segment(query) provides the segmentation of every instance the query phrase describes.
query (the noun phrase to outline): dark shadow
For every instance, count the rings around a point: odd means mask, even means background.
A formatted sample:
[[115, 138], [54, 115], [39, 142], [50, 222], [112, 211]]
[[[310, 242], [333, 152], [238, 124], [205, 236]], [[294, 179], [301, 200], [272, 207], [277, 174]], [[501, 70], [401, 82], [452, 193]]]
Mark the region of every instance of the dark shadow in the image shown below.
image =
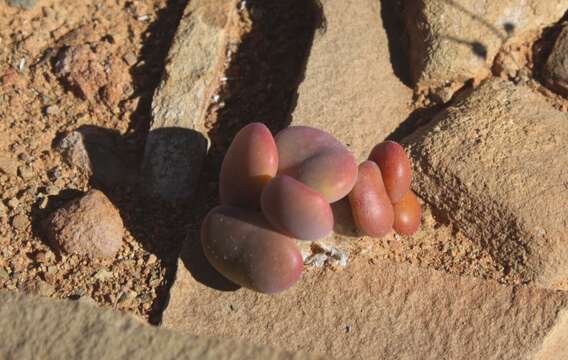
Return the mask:
[[[132, 98], [139, 98], [137, 107], [131, 117], [125, 140], [133, 152], [132, 161], [140, 168], [144, 154], [146, 139], [151, 125], [152, 115], [151, 105], [154, 93], [161, 81], [169, 49], [171, 45], [188, 0], [167, 0], [167, 4], [158, 12], [156, 20], [149, 25], [144, 35], [145, 40], [139, 56], [138, 66], [134, 68], [131, 73], [134, 84], [134, 93]], [[185, 235], [185, 221], [187, 209], [158, 201], [147, 200], [144, 186], [136, 186], [136, 196], [128, 193], [128, 187], [120, 190], [125, 198], [131, 200], [123, 208], [133, 216], [136, 220], [129, 221], [131, 227], [137, 229], [130, 229], [136, 239], [142, 243], [146, 250], [156, 255], [166, 267], [165, 283], [157, 289], [157, 297], [151, 309], [149, 323], [156, 325], [161, 322], [162, 313], [168, 301], [170, 287], [173, 283], [177, 269], [177, 259], [182, 246]]]
[[440, 36], [443, 38], [447, 40], [449, 40], [453, 42], [458, 43], [470, 48], [473, 54], [482, 59], [485, 60], [487, 59], [487, 47], [480, 42], [478, 41], [469, 41], [458, 38], [453, 36], [447, 35], [445, 36]]
[[[157, 256], [165, 268], [165, 282], [156, 289], [157, 296], [149, 315], [149, 323], [159, 324], [177, 268], [177, 260], [185, 237], [188, 212], [192, 206], [191, 202], [174, 205], [148, 198], [138, 170], [142, 162], [147, 137], [152, 117], [151, 107], [154, 90], [159, 86], [169, 49], [188, 0], [168, 0], [166, 6], [158, 12], [156, 20], [149, 25], [144, 35], [144, 43], [138, 59], [138, 66], [134, 67], [131, 74], [134, 82], [134, 94], [131, 98], [138, 98], [137, 108], [132, 115], [126, 135], [122, 137], [115, 131], [91, 126], [80, 128], [93, 171], [92, 186], [103, 190], [119, 210], [125, 226], [146, 251]], [[150, 136], [150, 141], [165, 137], [174, 139], [188, 146], [184, 148], [168, 148], [174, 151], [186, 151], [203, 145], [203, 139], [195, 136], [195, 132], [179, 129], [164, 129]], [[63, 201], [49, 201], [49, 209], [40, 210], [38, 205], [34, 211], [36, 219], [43, 219], [57, 208], [63, 205]], [[36, 231], [43, 231], [38, 227]], [[43, 221], [34, 221], [39, 224]]]
[[130, 143], [136, 143], [141, 158], [147, 134], [151, 125], [152, 113], [151, 109], [153, 96], [162, 78], [169, 49], [173, 41], [179, 23], [181, 19], [188, 0], [168, 0], [167, 5], [157, 13], [157, 19], [149, 25], [144, 35], [145, 41], [139, 54], [138, 65], [132, 68], [131, 73], [133, 79], [134, 91], [132, 98], [139, 98], [137, 108], [132, 114], [127, 132], [127, 138]]
[[226, 81], [219, 94], [223, 105], [209, 111], [216, 112], [214, 126], [209, 133], [212, 143], [201, 173], [200, 184], [192, 211], [189, 215], [192, 228], [188, 233], [181, 255], [182, 262], [195, 279], [207, 286], [222, 291], [234, 291], [239, 287], [225, 279], [207, 261], [202, 250], [199, 235], [199, 228], [206, 214], [218, 203], [218, 177], [222, 160], [227, 149], [237, 132], [244, 126], [252, 122], [264, 122], [274, 134], [289, 125], [291, 120], [291, 115], [296, 105], [298, 88], [304, 77], [308, 57], [317, 27], [325, 33], [325, 18], [318, 0], [269, 1], [259, 0], [248, 0], [246, 4], [247, 10], [251, 15], [253, 28], [242, 40], [237, 52], [232, 55], [225, 75]]
[[437, 104], [430, 107], [420, 108], [413, 111], [386, 139], [398, 142], [401, 142], [404, 138], [408, 136], [414, 132], [420, 127], [427, 123], [446, 106], [442, 104]]
[[568, 95], [565, 89], [558, 86], [548, 78], [553, 78], [552, 74], [546, 74], [546, 64], [555, 46], [556, 42], [568, 20], [568, 10], [557, 23], [543, 30], [541, 37], [533, 44], [532, 51], [533, 74], [534, 78], [544, 86], [548, 87], [552, 90], [561, 95], [566, 97]]
[[508, 22], [507, 22], [503, 24], [503, 27], [508, 37], [512, 36], [514, 32], [516, 27], [514, 23]]
[[307, 60], [317, 27], [325, 29], [325, 17], [319, 2], [312, 0], [269, 1], [261, 0], [247, 0], [246, 5], [252, 19], [252, 29], [242, 40], [237, 53], [232, 56], [226, 75], [227, 80], [220, 92], [220, 98], [224, 105], [218, 109], [214, 127], [209, 133], [212, 143], [212, 153], [224, 153], [235, 135], [243, 126], [251, 122], [264, 122], [274, 134], [289, 125], [297, 99], [297, 90], [304, 77]]
[[186, 243], [180, 255], [181, 260], [192, 276], [195, 280], [213, 289], [221, 291], [235, 291], [241, 288], [240, 286], [231, 282], [217, 271], [210, 264], [204, 254], [200, 239], [200, 230], [190, 231], [187, 233]]
[[[92, 170], [91, 179], [91, 187], [103, 191], [118, 209], [125, 227], [146, 251], [156, 255], [166, 269], [166, 282], [157, 289], [158, 296], [149, 315], [151, 324], [158, 324], [177, 268], [177, 261], [186, 233], [186, 225], [188, 221], [188, 215], [194, 207], [189, 198], [184, 202], [172, 203], [149, 197], [147, 184], [150, 177], [160, 177], [150, 171], [140, 173], [135, 149], [128, 149], [123, 138], [116, 131], [94, 126], [85, 126], [77, 129], [76, 133], [80, 134], [79, 141], [84, 147]], [[193, 130], [174, 128], [157, 129], [149, 135], [150, 149], [158, 154], [156, 158], [161, 163], [161, 156], [165, 157], [164, 162], [167, 166], [188, 166], [198, 172], [206, 151], [206, 141], [203, 135]], [[48, 242], [43, 224], [52, 212], [73, 198], [83, 194], [80, 192], [63, 192], [55, 198], [50, 197], [47, 209], [40, 209], [41, 199], [32, 210], [33, 223], [37, 226], [32, 230], [41, 238]], [[170, 175], [174, 176], [176, 189], [197, 188], [197, 182], [191, 183], [190, 179], [179, 178], [174, 171]], [[56, 147], [65, 135], [60, 135], [53, 142]], [[48, 244], [57, 255], [59, 251], [52, 244]], [[201, 150], [201, 156], [197, 156], [197, 149]], [[167, 186], [173, 185], [167, 182]]]
[[[124, 140], [118, 131], [91, 125], [84, 125], [74, 131], [80, 135], [79, 137], [68, 136], [73, 134], [69, 133], [59, 134], [52, 143], [53, 147], [59, 148], [67, 156], [73, 157], [72, 152], [76, 156], [82, 147], [89, 157], [85, 160], [92, 171], [91, 185], [95, 187], [109, 190], [121, 185], [132, 183], [135, 177], [137, 167], [131, 153], [128, 152], [125, 146]], [[75, 145], [70, 142], [65, 142], [66, 137], [75, 139], [82, 144]]]
[[394, 73], [406, 86], [413, 87], [410, 71], [410, 67], [409, 58], [405, 52], [408, 42], [407, 33], [405, 29], [403, 18], [403, 5], [401, 0], [381, 0], [381, 19], [387, 35], [390, 59]]
[[351, 209], [349, 202], [346, 197], [330, 205], [332, 208], [334, 219], [334, 226], [333, 231], [338, 234], [349, 237], [359, 237], [360, 235], [354, 222]]

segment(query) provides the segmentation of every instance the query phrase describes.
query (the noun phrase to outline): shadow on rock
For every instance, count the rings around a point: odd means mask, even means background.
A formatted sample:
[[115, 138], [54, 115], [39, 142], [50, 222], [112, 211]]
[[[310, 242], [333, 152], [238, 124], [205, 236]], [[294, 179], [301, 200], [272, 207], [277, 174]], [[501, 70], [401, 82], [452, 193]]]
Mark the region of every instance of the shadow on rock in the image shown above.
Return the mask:
[[358, 231], [354, 222], [350, 204], [347, 198], [344, 198], [339, 201], [332, 204], [331, 205], [334, 218], [334, 226], [333, 231], [338, 234], [349, 237], [357, 237], [361, 236]]
[[184, 247], [180, 256], [181, 259], [185, 267], [191, 274], [195, 280], [211, 288], [221, 291], [235, 291], [241, 288], [240, 286], [233, 283], [226, 278], [211, 266], [204, 254], [201, 244], [200, 237], [200, 230], [195, 230], [193, 231], [189, 230], [187, 235]]
[[131, 184], [136, 180], [137, 167], [135, 166], [136, 160], [133, 159], [125, 145], [123, 139], [117, 131], [95, 126], [87, 125], [79, 128], [71, 132], [58, 136], [54, 141], [54, 146], [57, 151], [61, 153], [64, 159], [69, 165], [77, 167], [91, 176], [91, 182], [94, 187], [101, 187], [105, 189], [112, 189], [120, 185]]
[[413, 87], [410, 71], [410, 66], [407, 55], [405, 52], [405, 47], [408, 42], [403, 20], [403, 5], [401, 0], [381, 0], [381, 19], [387, 35], [389, 49], [390, 59], [394, 73], [401, 81], [404, 84], [409, 87]]

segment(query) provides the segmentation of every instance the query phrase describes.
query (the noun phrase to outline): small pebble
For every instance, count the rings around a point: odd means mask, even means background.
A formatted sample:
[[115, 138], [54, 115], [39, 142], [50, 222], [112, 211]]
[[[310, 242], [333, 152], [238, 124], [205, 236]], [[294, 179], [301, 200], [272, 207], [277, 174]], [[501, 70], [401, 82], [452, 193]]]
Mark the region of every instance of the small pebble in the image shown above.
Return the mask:
[[23, 179], [26, 180], [28, 180], [33, 177], [33, 172], [31, 168], [26, 166], [20, 166], [18, 169], [19, 176]]
[[130, 66], [134, 65], [137, 61], [137, 57], [136, 56], [133, 52], [130, 52], [124, 56], [124, 61]]
[[32, 160], [31, 156], [30, 156], [26, 153], [22, 153], [18, 155], [18, 158], [22, 161], [26, 163], [28, 163]]
[[60, 180], [58, 179], [62, 178], [62, 172], [60, 168], [55, 168], [51, 170], [48, 175], [50, 179], [55, 181], [56, 180]]
[[45, 108], [45, 114], [49, 116], [52, 115], [58, 115], [60, 112], [60, 110], [58, 106], [56, 105], [51, 105]]
[[157, 259], [157, 257], [153, 254], [151, 254], [148, 258], [147, 263], [148, 265], [152, 265], [156, 263]]
[[48, 185], [46, 189], [47, 195], [54, 196], [52, 195], [57, 195], [59, 192], [59, 188], [57, 186], [53, 185]]
[[28, 223], [28, 220], [26, 216], [24, 215], [20, 214], [15, 216], [14, 217], [12, 220], [12, 224], [16, 230], [23, 230], [27, 227]]
[[104, 281], [112, 278], [113, 277], [113, 273], [105, 269], [101, 269], [96, 273], [94, 277], [98, 280], [100, 281]]
[[40, 210], [41, 209], [45, 209], [47, 207], [48, 201], [48, 197], [44, 196], [42, 198], [41, 196], [41, 201], [39, 205]]

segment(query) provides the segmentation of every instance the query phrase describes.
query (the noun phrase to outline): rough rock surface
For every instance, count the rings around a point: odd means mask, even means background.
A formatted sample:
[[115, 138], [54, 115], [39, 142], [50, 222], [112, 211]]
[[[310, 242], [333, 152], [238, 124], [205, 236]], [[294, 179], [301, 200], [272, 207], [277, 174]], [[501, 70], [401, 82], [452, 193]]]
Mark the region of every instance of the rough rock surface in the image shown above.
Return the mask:
[[67, 163], [70, 165], [76, 166], [84, 171], [92, 172], [90, 159], [84, 143], [83, 135], [76, 130], [65, 135], [56, 145], [56, 150], [61, 153]]
[[374, 145], [383, 140], [401, 124], [410, 114], [411, 92], [394, 73], [390, 58], [388, 37], [381, 20], [381, 5], [379, 1], [365, 0], [321, 0], [326, 25], [317, 31], [306, 66], [305, 77], [298, 90], [298, 98], [291, 125], [301, 125], [312, 126], [330, 132], [351, 149], [359, 160], [366, 159]]
[[210, 336], [236, 336], [258, 344], [265, 344], [290, 351], [303, 350], [329, 354], [338, 358], [355, 359], [414, 359], [532, 359], [551, 352], [560, 358], [568, 356], [568, 292], [520, 287], [505, 287], [494, 282], [465, 277], [457, 277], [439, 272], [383, 262], [373, 263], [360, 258], [342, 271], [336, 273], [328, 268], [307, 272], [295, 287], [278, 296], [268, 296], [241, 289], [234, 291], [218, 291], [197, 282], [181, 263], [179, 268], [177, 281], [163, 319], [165, 327]]
[[230, 32], [235, 11], [237, 7], [236, 0], [199, 0], [190, 2], [185, 11], [169, 52], [162, 83], [158, 89], [153, 101], [153, 120], [146, 144], [144, 166], [150, 192], [167, 201], [173, 201], [189, 197], [195, 189], [207, 148], [205, 121], [208, 109], [217, 90], [225, 63], [225, 52], [230, 41], [238, 41], [238, 37]]
[[14, 359], [29, 359], [33, 358], [50, 359], [152, 359], [275, 359], [324, 359], [320, 356], [299, 353], [295, 354], [275, 351], [267, 347], [253, 346], [231, 339], [198, 338], [191, 336], [182, 336], [163, 329], [159, 329], [144, 325], [133, 318], [113, 312], [102, 310], [81, 301], [57, 301], [23, 296], [0, 291], [0, 328], [10, 330], [3, 332], [0, 338], [0, 351], [5, 358]]
[[65, 161], [70, 165], [75, 166], [88, 174], [93, 176], [95, 180], [108, 187], [112, 187], [131, 179], [130, 174], [129, 167], [120, 155], [123, 151], [120, 137], [118, 133], [105, 129], [94, 127], [85, 126], [66, 134], [60, 139], [56, 145], [56, 150], [61, 153]]
[[535, 93], [527, 86], [516, 86], [511, 82], [494, 79], [483, 84], [471, 94], [464, 96], [434, 118], [430, 124], [406, 139], [415, 166], [414, 187], [423, 198], [443, 212], [461, 230], [470, 238], [488, 250], [490, 254], [512, 272], [520, 274], [525, 281], [533, 281], [538, 285], [554, 287], [556, 283], [568, 277], [568, 237], [566, 233], [568, 208], [568, 172], [566, 168], [568, 148], [568, 115], [553, 108], [542, 95]]
[[557, 39], [553, 49], [546, 63], [544, 71], [544, 75], [549, 85], [554, 89], [560, 92], [565, 96], [568, 96], [568, 26], [565, 25]]
[[97, 190], [92, 190], [80, 198], [73, 200], [53, 213], [47, 220], [46, 228], [48, 237], [54, 247], [67, 253], [84, 254], [97, 258], [111, 258], [115, 256], [122, 244], [124, 229], [122, 220], [118, 211], [104, 194]]
[[568, 0], [549, 1], [533, 0], [503, 0], [487, 1], [451, 0], [410, 0], [405, 5], [405, 13], [407, 29], [409, 36], [409, 53], [411, 60], [412, 74], [418, 90], [448, 88], [456, 90], [455, 83], [460, 84], [470, 79], [481, 79], [488, 76], [495, 57], [502, 46], [509, 41], [514, 41], [553, 23], [561, 18], [568, 9]]

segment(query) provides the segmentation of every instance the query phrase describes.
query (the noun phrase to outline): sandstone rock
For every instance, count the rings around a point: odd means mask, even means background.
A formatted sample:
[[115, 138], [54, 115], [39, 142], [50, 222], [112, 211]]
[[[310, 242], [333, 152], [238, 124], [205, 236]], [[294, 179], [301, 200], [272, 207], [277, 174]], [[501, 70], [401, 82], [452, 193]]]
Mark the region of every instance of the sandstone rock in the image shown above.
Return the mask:
[[543, 96], [534, 92], [527, 86], [518, 86], [503, 80], [493, 79], [483, 84], [471, 94], [466, 95], [434, 118], [430, 124], [406, 140], [415, 166], [414, 187], [423, 198], [447, 215], [451, 221], [471, 239], [478, 243], [511, 272], [519, 274], [523, 279], [546, 287], [568, 277], [568, 245], [567, 228], [568, 200], [566, 163], [568, 163], [568, 116], [549, 105]]
[[56, 145], [56, 150], [61, 153], [65, 161], [70, 165], [78, 167], [95, 178], [95, 180], [108, 187], [112, 187], [129, 180], [133, 171], [120, 156], [123, 151], [121, 139], [118, 133], [106, 129], [88, 126], [84, 126], [63, 136]]
[[544, 75], [549, 85], [554, 89], [560, 92], [565, 96], [568, 96], [568, 26], [565, 26], [562, 30], [546, 63], [544, 71]]
[[207, 141], [204, 135], [207, 131], [205, 119], [214, 94], [219, 86], [226, 59], [225, 55], [228, 44], [232, 41], [238, 41], [239, 37], [230, 31], [236, 15], [237, 0], [199, 0], [190, 2], [185, 11], [169, 52], [162, 83], [158, 89], [153, 101], [153, 120], [147, 140], [143, 167], [147, 180], [150, 193], [168, 201], [174, 201], [190, 197], [196, 186], [207, 149]]
[[531, 359], [552, 352], [560, 359], [568, 355], [568, 294], [563, 292], [521, 287], [506, 287], [494, 282], [448, 275], [439, 272], [380, 262], [373, 263], [359, 258], [342, 271], [336, 273], [328, 268], [306, 273], [297, 285], [279, 296], [266, 296], [242, 289], [235, 291], [217, 291], [197, 282], [180, 262], [176, 283], [172, 289], [170, 303], [164, 314], [164, 327], [209, 336], [236, 336], [258, 344], [265, 344], [290, 351], [299, 349], [329, 354], [337, 358], [356, 359]]
[[409, 54], [411, 61], [412, 74], [418, 91], [451, 87], [455, 87], [455, 83], [461, 84], [470, 79], [482, 79], [491, 74], [490, 70], [496, 55], [503, 45], [538, 31], [560, 19], [568, 8], [568, 0], [549, 1], [531, 0], [501, 0], [480, 2], [461, 0], [410, 0], [405, 5], [405, 13], [407, 29], [409, 36]]
[[123, 223], [118, 211], [104, 194], [97, 190], [92, 190], [83, 196], [70, 202], [54, 212], [48, 219], [46, 224], [47, 236], [54, 247], [68, 253], [87, 255], [96, 258], [113, 258], [121, 247], [124, 232]]
[[302, 353], [293, 354], [274, 350], [264, 346], [256, 346], [230, 339], [211, 339], [175, 334], [167, 330], [148, 326], [129, 316], [97, 308], [83, 301], [59, 301], [24, 296], [0, 291], [0, 328], [5, 329], [0, 338], [0, 350], [3, 356], [10, 359], [27, 359], [31, 358], [54, 359], [113, 359], [136, 358], [216, 360], [225, 359], [309, 360], [324, 359], [324, 357]]
[[381, 20], [381, 5], [379, 1], [365, 0], [321, 0], [326, 27], [317, 31], [306, 66], [305, 77], [298, 90], [298, 99], [293, 115], [292, 125], [301, 125], [312, 126], [330, 132], [351, 149], [359, 160], [366, 159], [373, 146], [385, 139], [410, 115], [411, 92], [394, 73], [390, 55], [387, 35]]

